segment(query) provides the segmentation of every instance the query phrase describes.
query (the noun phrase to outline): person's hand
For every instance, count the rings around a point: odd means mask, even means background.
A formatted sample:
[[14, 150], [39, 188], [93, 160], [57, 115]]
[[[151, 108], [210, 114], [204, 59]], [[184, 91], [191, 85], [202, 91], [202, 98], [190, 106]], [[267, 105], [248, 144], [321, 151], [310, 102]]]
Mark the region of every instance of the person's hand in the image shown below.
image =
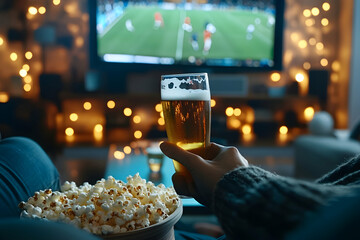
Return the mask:
[[166, 156], [177, 161], [186, 167], [191, 175], [193, 181], [191, 181], [181, 174], [176, 172], [172, 178], [175, 189], [179, 195], [191, 196], [201, 203], [210, 207], [215, 187], [220, 178], [228, 172], [238, 167], [244, 166], [248, 167], [248, 162], [239, 152], [235, 147], [226, 147], [213, 143], [206, 149], [206, 154], [204, 158], [192, 152], [184, 150], [176, 145], [168, 142], [163, 142], [160, 146], [161, 149]]

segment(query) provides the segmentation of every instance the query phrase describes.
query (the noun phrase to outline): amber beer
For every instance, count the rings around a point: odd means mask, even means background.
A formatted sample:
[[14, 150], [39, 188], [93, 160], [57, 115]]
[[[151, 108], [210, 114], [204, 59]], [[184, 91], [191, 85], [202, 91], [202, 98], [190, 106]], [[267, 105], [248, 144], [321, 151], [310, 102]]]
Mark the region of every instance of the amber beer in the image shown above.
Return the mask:
[[[162, 103], [163, 110], [166, 126], [166, 130], [169, 141], [176, 144], [184, 149], [193, 151], [200, 155], [204, 155], [205, 147], [209, 145], [210, 141], [210, 112], [211, 110], [210, 101], [194, 100], [163, 100]], [[180, 173], [187, 174], [187, 170], [178, 162], [174, 161], [175, 170]]]
[[[167, 135], [170, 142], [176, 144], [182, 148], [189, 151], [194, 152], [202, 156], [205, 154], [205, 149], [210, 143], [211, 108], [210, 103], [210, 92], [207, 73], [191, 73], [187, 74], [165, 75], [161, 76], [161, 95], [162, 105], [165, 121]], [[188, 176], [187, 179], [192, 180], [186, 168], [174, 160], [174, 167], [177, 172]]]

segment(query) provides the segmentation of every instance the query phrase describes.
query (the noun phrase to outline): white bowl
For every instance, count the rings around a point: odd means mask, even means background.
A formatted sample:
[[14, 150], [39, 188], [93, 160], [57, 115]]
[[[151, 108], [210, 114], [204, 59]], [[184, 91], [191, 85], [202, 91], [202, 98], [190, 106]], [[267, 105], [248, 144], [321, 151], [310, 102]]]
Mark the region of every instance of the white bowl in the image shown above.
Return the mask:
[[101, 235], [100, 237], [107, 240], [175, 240], [174, 233], [174, 226], [178, 221], [181, 217], [183, 212], [183, 205], [180, 199], [180, 204], [176, 210], [167, 218], [161, 222], [155, 224], [148, 227], [135, 230], [123, 233], [105, 235]]

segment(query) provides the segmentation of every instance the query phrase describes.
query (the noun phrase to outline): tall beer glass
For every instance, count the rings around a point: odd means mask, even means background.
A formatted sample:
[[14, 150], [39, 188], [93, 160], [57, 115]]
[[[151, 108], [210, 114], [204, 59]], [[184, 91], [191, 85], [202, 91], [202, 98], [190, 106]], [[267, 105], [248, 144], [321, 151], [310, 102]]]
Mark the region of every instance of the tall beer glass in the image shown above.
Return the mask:
[[[211, 106], [210, 105], [210, 91], [207, 73], [193, 73], [187, 74], [165, 75], [161, 76], [161, 97], [167, 135], [170, 142], [176, 144], [185, 150], [189, 150], [195, 152], [200, 155], [204, 155], [205, 149], [210, 143]], [[174, 160], [174, 167], [177, 172], [190, 177], [189, 173], [185, 167], [176, 161]]]

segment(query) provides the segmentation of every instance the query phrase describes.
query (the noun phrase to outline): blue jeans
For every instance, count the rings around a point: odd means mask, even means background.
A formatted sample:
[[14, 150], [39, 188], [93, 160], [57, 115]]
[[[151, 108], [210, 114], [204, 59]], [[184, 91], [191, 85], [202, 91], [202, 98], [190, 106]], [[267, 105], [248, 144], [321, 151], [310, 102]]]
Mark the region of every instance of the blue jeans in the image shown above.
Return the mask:
[[[60, 179], [58, 171], [42, 148], [36, 143], [28, 138], [20, 137], [11, 137], [0, 141], [0, 239], [90, 239], [99, 239], [87, 232], [66, 224], [27, 219], [23, 220], [19, 220], [20, 210], [17, 205], [22, 201], [27, 201], [29, 197], [33, 196], [35, 191], [47, 189], [51, 189], [55, 191], [60, 189]], [[180, 231], [175, 231], [176, 240], [187, 239], [196, 239], [207, 240], [216, 239], [207, 236]]]
[[20, 211], [18, 204], [22, 201], [26, 201], [29, 197], [33, 196], [35, 191], [37, 191], [50, 188], [54, 190], [59, 190], [60, 186], [59, 173], [47, 155], [39, 145], [33, 141], [29, 139], [21, 137], [14, 137], [10, 138], [7, 138], [0, 141], [0, 218], [9, 217], [19, 217]]

